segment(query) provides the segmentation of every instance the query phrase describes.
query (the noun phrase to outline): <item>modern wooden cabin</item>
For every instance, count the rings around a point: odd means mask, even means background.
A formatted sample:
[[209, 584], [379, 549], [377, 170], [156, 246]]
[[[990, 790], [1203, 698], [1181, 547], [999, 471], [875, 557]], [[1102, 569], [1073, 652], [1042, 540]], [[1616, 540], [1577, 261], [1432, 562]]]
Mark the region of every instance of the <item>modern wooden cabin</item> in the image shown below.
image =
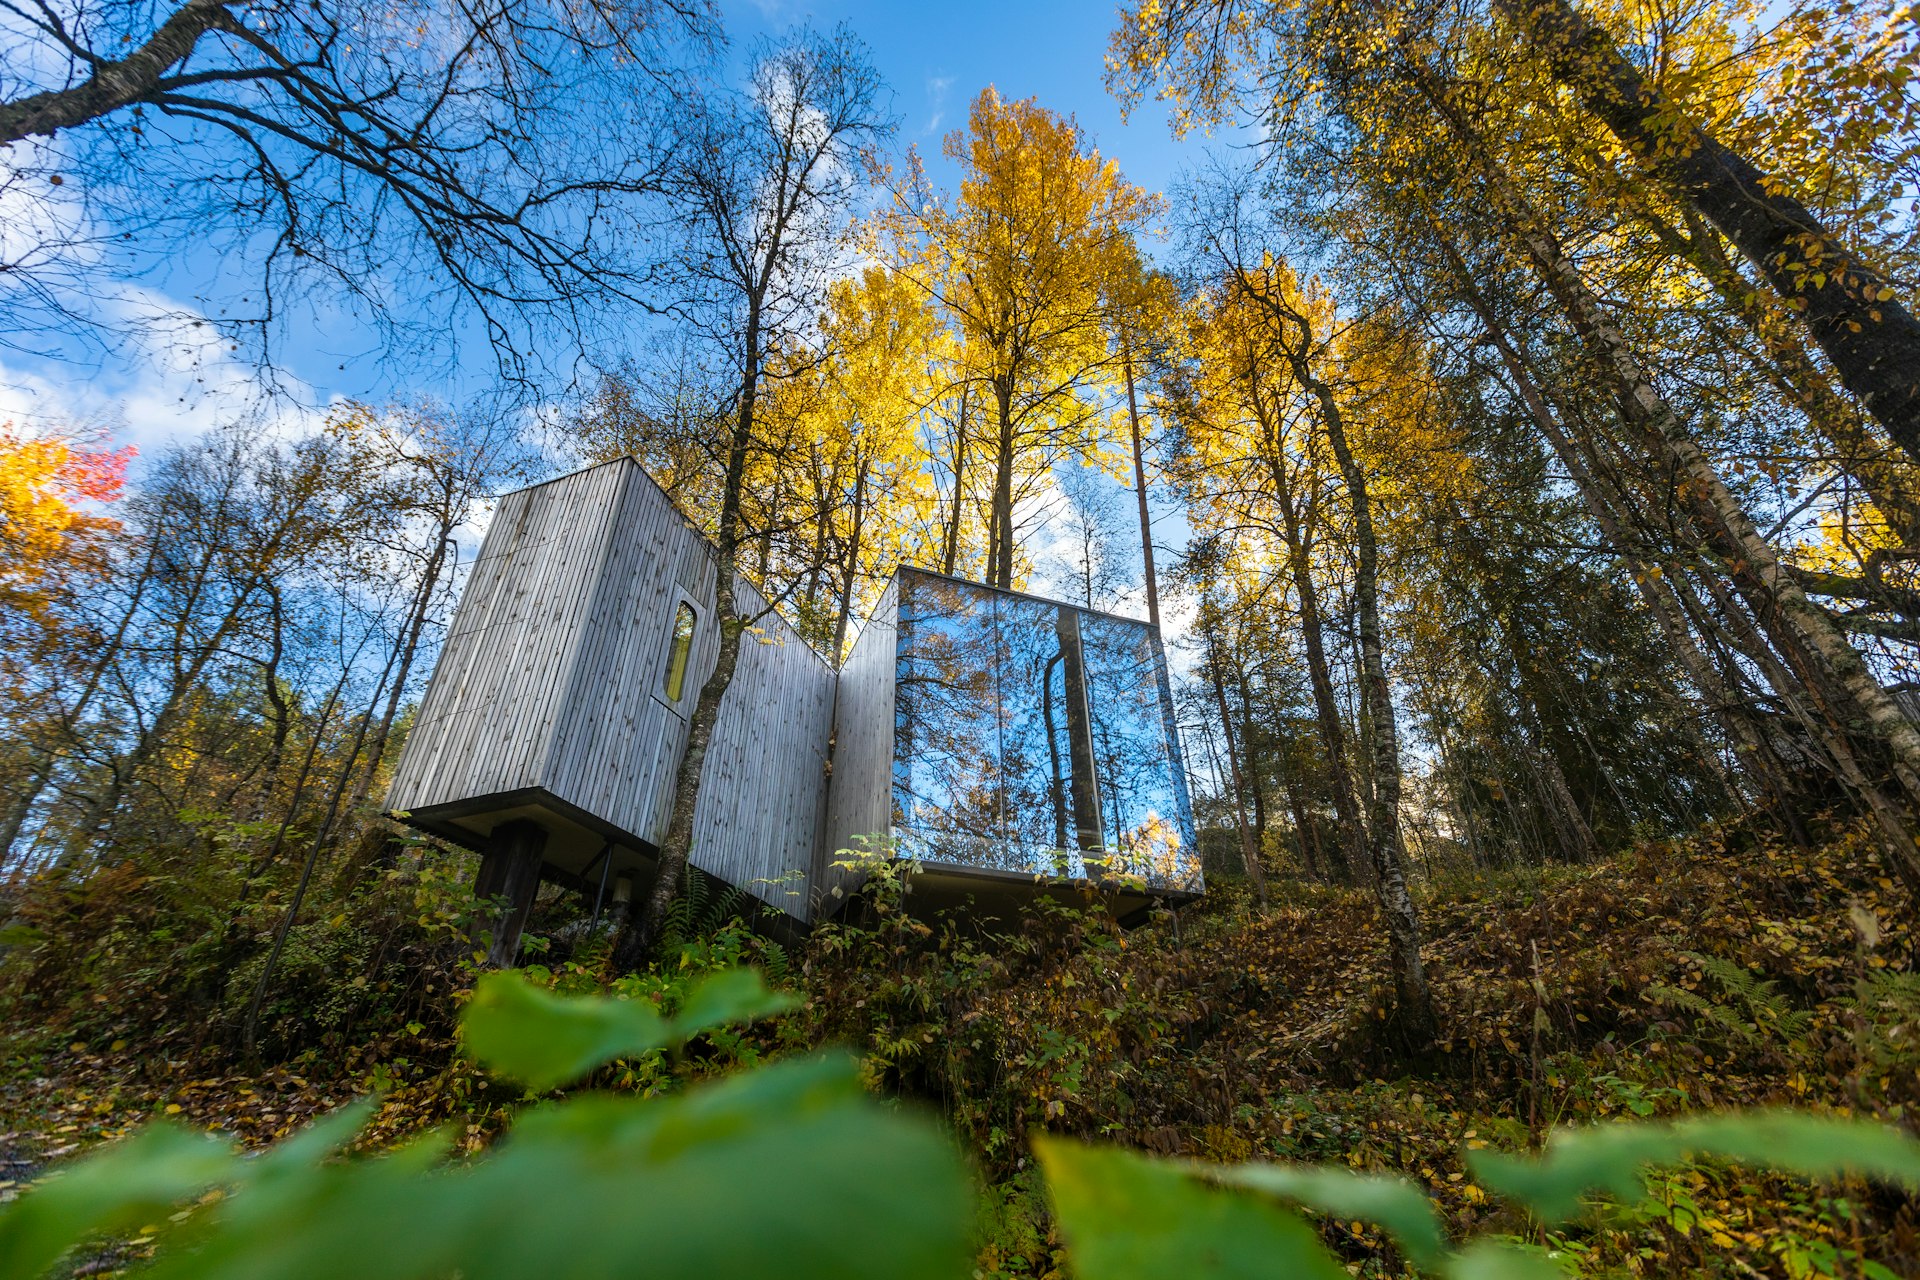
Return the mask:
[[[921, 860], [914, 897], [928, 907], [969, 894], [991, 898], [1095, 880], [1126, 908], [1202, 890], [1190, 809], [1159, 637], [1145, 624], [901, 567], [839, 672], [811, 648], [747, 581], [736, 585], [739, 607], [760, 615], [744, 641], [704, 768], [690, 863], [804, 924], [836, 910], [855, 885], [836, 854], [863, 841]], [[498, 504], [398, 765], [386, 806], [400, 820], [484, 852], [478, 892], [512, 904], [494, 932], [494, 960], [509, 963], [540, 881], [556, 881], [609, 900], [645, 889], [668, 821], [674, 772], [685, 747], [688, 713], [717, 656], [714, 550], [637, 463], [625, 458], [506, 495]]]

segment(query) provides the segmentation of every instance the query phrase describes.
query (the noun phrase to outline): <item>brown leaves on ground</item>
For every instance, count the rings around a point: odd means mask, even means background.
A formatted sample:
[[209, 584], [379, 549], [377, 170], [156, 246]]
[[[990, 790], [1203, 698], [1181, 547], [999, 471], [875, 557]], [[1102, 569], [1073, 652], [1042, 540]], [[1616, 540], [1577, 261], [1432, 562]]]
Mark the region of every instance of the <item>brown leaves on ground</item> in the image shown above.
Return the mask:
[[[1442, 1023], [1439, 1043], [1411, 1056], [1393, 1041], [1385, 936], [1366, 891], [1291, 885], [1264, 917], [1227, 892], [1181, 918], [1125, 934], [1096, 918], [1038, 923], [1009, 946], [951, 931], [915, 947], [846, 952], [850, 960], [815, 967], [813, 1013], [824, 1033], [864, 1041], [886, 1086], [936, 1100], [973, 1139], [997, 1178], [1020, 1169], [1026, 1132], [1039, 1128], [1209, 1159], [1294, 1158], [1400, 1172], [1421, 1182], [1462, 1232], [1503, 1211], [1470, 1179], [1461, 1156], [1473, 1147], [1529, 1147], [1554, 1125], [1718, 1107], [1788, 1104], [1905, 1117], [1920, 1079], [1870, 1069], [1856, 1043], [1855, 986], [1865, 974], [1908, 964], [1912, 915], [1862, 832], [1846, 829], [1813, 853], [1731, 832], [1656, 844], [1589, 866], [1479, 876], [1425, 886], [1426, 955]], [[1754, 1239], [1844, 1236], [1843, 1212], [1756, 1207], [1733, 1195], [1715, 1220], [1761, 1222]], [[1623, 1253], [1679, 1264], [1674, 1242], [1626, 1235], [1613, 1242]], [[1377, 1237], [1336, 1227], [1341, 1244], [1373, 1255]], [[1909, 1218], [1893, 1215], [1901, 1255], [1913, 1252]]]

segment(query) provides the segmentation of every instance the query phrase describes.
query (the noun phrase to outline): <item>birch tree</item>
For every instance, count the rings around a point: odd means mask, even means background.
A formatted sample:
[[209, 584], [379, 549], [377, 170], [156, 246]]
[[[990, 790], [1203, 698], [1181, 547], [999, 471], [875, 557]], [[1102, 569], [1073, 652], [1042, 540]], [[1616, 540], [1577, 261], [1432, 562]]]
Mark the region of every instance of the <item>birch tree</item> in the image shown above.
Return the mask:
[[732, 681], [752, 616], [742, 609], [737, 586], [754, 530], [746, 524], [747, 479], [766, 449], [761, 402], [774, 352], [805, 336], [851, 229], [852, 208], [872, 161], [872, 148], [891, 131], [879, 81], [864, 46], [844, 28], [825, 34], [802, 30], [758, 53], [747, 91], [684, 103], [677, 164], [668, 181], [684, 246], [675, 257], [679, 293], [676, 314], [703, 333], [731, 373], [725, 416], [715, 419], [706, 454], [717, 492], [715, 507], [698, 513], [713, 538], [716, 579], [714, 617], [720, 636], [715, 665], [702, 684], [688, 718], [687, 744], [675, 771], [669, 817], [652, 886], [635, 904], [615, 947], [616, 965], [635, 968], [656, 941], [686, 872], [703, 769], [721, 703]]

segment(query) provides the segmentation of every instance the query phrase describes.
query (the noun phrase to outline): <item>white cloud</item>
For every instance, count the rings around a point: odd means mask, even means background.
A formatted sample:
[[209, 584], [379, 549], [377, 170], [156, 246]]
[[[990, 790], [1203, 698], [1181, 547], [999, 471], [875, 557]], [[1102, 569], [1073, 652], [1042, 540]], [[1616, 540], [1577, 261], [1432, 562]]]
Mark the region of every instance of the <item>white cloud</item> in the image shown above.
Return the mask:
[[[148, 456], [219, 423], [246, 421], [267, 432], [298, 434], [315, 429], [328, 407], [312, 388], [280, 371], [266, 371], [236, 357], [209, 322], [157, 292], [131, 288], [99, 305], [99, 319], [114, 348], [103, 358], [69, 360], [21, 352], [0, 352], [0, 419], [30, 430], [77, 425], [107, 433], [116, 444], [131, 444]], [[262, 372], [271, 372], [275, 384], [270, 390]]]
[[925, 81], [925, 92], [929, 104], [930, 116], [922, 132], [926, 136], [935, 135], [945, 119], [945, 109], [955, 79], [952, 75], [929, 76]]

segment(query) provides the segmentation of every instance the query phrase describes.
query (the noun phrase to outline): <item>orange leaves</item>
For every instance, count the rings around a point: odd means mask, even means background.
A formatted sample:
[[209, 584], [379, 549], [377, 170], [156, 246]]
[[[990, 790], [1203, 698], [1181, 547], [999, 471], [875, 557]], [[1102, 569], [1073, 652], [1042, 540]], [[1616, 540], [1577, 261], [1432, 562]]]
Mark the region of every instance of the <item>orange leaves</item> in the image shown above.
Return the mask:
[[0, 572], [17, 573], [22, 559], [44, 557], [71, 527], [91, 522], [77, 503], [110, 501], [119, 496], [127, 464], [134, 451], [131, 446], [115, 451], [83, 450], [58, 437], [31, 438], [20, 433], [10, 424], [0, 424], [0, 537], [6, 544], [6, 559]]
[[135, 451], [131, 445], [112, 451], [69, 451], [63, 473], [78, 498], [94, 501], [110, 501], [119, 497], [124, 484], [126, 468]]

